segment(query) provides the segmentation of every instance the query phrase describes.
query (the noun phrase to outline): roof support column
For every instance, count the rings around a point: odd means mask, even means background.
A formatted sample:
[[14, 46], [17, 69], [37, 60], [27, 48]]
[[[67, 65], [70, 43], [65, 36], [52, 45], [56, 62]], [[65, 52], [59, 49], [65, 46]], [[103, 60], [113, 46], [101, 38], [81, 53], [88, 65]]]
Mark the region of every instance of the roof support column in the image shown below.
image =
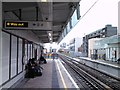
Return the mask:
[[[0, 74], [1, 72], [0, 77], [0, 86], [2, 83], [2, 2], [0, 0]], [[1, 90], [1, 86], [0, 89]]]
[[120, 35], [120, 2], [119, 0], [118, 7], [118, 25], [117, 34]]

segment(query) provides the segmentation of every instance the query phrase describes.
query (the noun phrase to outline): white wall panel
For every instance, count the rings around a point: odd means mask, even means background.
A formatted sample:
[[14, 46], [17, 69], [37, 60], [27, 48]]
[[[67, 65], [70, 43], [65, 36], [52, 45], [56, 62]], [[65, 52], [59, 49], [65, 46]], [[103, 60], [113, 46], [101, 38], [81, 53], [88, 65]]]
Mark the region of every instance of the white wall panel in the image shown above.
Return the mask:
[[18, 73], [22, 71], [22, 39], [19, 38], [19, 43], [18, 47], [19, 45], [18, 54]]
[[35, 44], [33, 44], [33, 58], [35, 58]]
[[37, 46], [37, 59], [39, 59], [41, 55], [41, 50], [40, 46]]
[[35, 43], [34, 45], [34, 56], [37, 60], [37, 53], [38, 53], [37, 49], [37, 45]]
[[17, 73], [16, 74], [17, 66], [17, 37], [13, 36], [12, 36], [11, 49], [11, 77], [15, 76]]
[[28, 61], [31, 57], [31, 46], [32, 45], [28, 44]]
[[[2, 73], [2, 2], [0, 2], [0, 73]], [[2, 74], [0, 74], [0, 86], [2, 83]]]
[[28, 60], [28, 45], [26, 40], [25, 47], [25, 64], [27, 64]]
[[9, 78], [9, 61], [10, 47], [10, 35], [4, 32], [2, 32], [2, 83], [8, 80]]
[[[21, 73], [16, 77], [9, 81], [9, 82], [2, 86], [2, 88], [9, 88], [15, 83], [20, 83], [18, 82], [24, 79], [24, 76], [25, 72], [24, 72], [22, 73]], [[17, 90], [17, 89], [20, 90], [18, 88], [16, 89], [15, 88], [13, 89], [11, 90]], [[7, 89], [2, 89], [5, 90]], [[0, 88], [0, 90], [1, 90], [1, 89]]]
[[32, 53], [33, 49], [32, 48], [32, 43], [31, 45], [31, 58], [33, 58], [33, 54]]

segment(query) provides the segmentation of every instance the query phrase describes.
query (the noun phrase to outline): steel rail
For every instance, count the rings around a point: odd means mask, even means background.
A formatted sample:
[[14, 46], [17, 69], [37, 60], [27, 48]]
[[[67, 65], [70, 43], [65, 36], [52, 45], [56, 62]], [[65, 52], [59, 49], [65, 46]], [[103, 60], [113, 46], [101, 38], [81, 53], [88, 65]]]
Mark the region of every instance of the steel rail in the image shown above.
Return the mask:
[[82, 77], [90, 84], [96, 89], [98, 90], [102, 90], [100, 89], [104, 90], [108, 89], [109, 90], [114, 90], [112, 88], [102, 82], [91, 75], [87, 72], [83, 70], [76, 64], [75, 63], [73, 64], [74, 63], [70, 61], [72, 60], [68, 60], [68, 58], [64, 57], [60, 55], [60, 56], [65, 63], [67, 63], [67, 65], [68, 65], [78, 74]]

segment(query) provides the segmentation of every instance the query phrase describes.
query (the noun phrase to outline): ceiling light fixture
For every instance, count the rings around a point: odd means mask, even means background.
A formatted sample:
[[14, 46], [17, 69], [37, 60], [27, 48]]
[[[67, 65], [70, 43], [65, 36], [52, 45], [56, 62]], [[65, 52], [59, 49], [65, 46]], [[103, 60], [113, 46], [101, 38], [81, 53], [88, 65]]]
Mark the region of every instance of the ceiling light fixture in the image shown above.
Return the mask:
[[52, 40], [52, 38], [49, 39]]
[[49, 33], [49, 36], [51, 36], [51, 33]]
[[41, 2], [47, 2], [47, 0], [41, 0]]

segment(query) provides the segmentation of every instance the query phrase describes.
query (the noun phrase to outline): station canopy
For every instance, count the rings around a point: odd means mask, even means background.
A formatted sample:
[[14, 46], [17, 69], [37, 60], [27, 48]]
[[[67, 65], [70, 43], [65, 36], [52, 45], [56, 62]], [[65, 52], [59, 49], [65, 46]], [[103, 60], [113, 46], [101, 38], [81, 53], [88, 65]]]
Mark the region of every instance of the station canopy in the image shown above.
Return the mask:
[[[58, 42], [58, 41], [63, 30], [63, 28], [67, 23], [69, 20], [75, 9], [72, 7], [76, 7], [79, 2], [79, 1], [77, 2], [3, 2], [3, 21], [6, 22], [8, 27], [5, 29], [14, 29], [18, 30], [21, 29], [26, 30], [30, 30], [44, 43], [49, 43], [50, 41], [54, 42]], [[24, 27], [24, 22], [25, 22], [25, 26]], [[19, 23], [21, 22], [23, 22], [23, 23]], [[16, 23], [17, 21], [18, 23]], [[10, 26], [8, 25], [12, 25]], [[13, 28], [12, 26], [13, 25]]]

